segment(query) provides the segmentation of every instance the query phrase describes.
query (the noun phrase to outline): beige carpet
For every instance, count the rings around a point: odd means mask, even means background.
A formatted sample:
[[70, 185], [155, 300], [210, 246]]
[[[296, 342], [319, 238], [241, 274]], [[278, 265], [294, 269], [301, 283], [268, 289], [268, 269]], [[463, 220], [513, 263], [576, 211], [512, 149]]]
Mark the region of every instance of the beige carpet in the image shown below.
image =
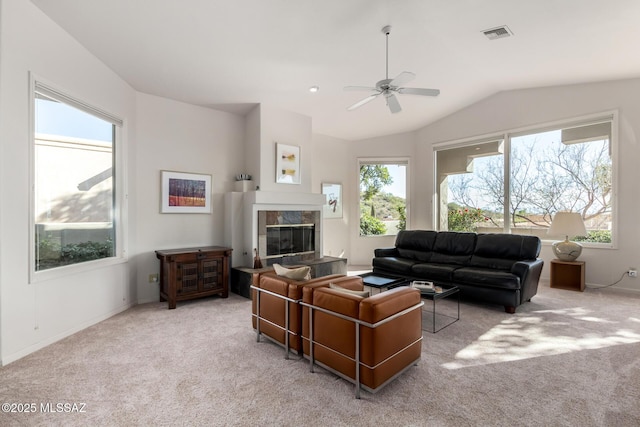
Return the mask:
[[[62, 425], [66, 426], [113, 425], [215, 425], [432, 426], [640, 426], [640, 296], [611, 289], [586, 291], [582, 293], [552, 289], [542, 284], [538, 295], [512, 315], [504, 313], [500, 307], [461, 303], [461, 320], [435, 334], [424, 332], [423, 361], [377, 394], [363, 393], [361, 400], [355, 400], [352, 385], [318, 368], [312, 375], [305, 360], [284, 360], [282, 349], [268, 341], [257, 343], [250, 325], [250, 301], [233, 294], [227, 300], [216, 297], [178, 304], [178, 309], [169, 311], [162, 303], [142, 304], [0, 369], [0, 402], [35, 405], [36, 413], [0, 413], [0, 426]], [[451, 303], [440, 308], [452, 309]]]

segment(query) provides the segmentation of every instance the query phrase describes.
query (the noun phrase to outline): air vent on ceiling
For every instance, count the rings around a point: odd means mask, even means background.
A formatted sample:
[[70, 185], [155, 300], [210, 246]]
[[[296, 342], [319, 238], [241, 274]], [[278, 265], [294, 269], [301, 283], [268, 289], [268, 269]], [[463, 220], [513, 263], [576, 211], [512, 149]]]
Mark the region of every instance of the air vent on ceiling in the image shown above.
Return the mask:
[[505, 25], [506, 26], [502, 26], [486, 30], [483, 31], [484, 34], [488, 39], [493, 40], [501, 38], [510, 37], [508, 36], [514, 35], [513, 34], [509, 28]]

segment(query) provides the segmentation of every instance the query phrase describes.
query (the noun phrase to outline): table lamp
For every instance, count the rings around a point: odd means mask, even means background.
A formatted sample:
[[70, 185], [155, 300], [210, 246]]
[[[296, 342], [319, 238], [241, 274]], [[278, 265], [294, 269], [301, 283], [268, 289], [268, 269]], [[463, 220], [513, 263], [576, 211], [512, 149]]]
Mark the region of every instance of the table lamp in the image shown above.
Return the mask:
[[553, 236], [565, 235], [565, 241], [557, 241], [552, 244], [552, 248], [554, 253], [557, 258], [563, 261], [575, 261], [580, 255], [582, 251], [582, 246], [578, 243], [569, 240], [569, 236], [586, 236], [587, 232], [582, 218], [579, 213], [569, 212], [557, 212], [554, 216], [550, 227], [547, 234]]

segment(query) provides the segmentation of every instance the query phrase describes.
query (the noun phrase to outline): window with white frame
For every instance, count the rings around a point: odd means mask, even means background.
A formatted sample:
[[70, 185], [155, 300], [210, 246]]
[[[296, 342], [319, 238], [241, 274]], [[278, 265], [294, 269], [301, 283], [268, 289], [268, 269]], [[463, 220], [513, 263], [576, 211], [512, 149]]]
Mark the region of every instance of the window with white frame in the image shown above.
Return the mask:
[[39, 272], [65, 266], [116, 256], [118, 207], [116, 195], [116, 138], [122, 125], [122, 121], [36, 81], [34, 85], [33, 114], [34, 131], [33, 150], [33, 193], [32, 214], [34, 242], [32, 271]]
[[358, 165], [359, 169], [360, 236], [395, 235], [406, 228], [407, 222], [408, 190], [407, 185], [409, 172], [407, 159], [359, 159]]
[[556, 212], [567, 211], [580, 213], [586, 226], [588, 236], [571, 236], [575, 240], [612, 246], [615, 225], [614, 180], [615, 167], [613, 130], [615, 121], [613, 113], [598, 118], [522, 131], [507, 132], [498, 136], [435, 147], [437, 210], [439, 229], [455, 231], [500, 232], [537, 235], [542, 239], [551, 239], [546, 233]]

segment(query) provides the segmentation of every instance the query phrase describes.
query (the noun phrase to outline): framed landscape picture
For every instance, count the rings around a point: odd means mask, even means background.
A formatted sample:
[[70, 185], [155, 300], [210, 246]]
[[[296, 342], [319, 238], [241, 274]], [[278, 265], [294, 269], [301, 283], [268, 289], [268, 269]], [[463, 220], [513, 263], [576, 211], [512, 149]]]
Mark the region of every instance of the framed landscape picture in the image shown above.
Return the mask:
[[211, 187], [212, 179], [211, 175], [168, 171], [161, 171], [161, 213], [211, 213]]
[[326, 202], [323, 208], [323, 214], [324, 218], [343, 218], [343, 213], [342, 190], [342, 185], [337, 183], [322, 183], [322, 192], [326, 197]]
[[284, 184], [300, 184], [300, 147], [284, 144], [276, 143], [276, 182]]

